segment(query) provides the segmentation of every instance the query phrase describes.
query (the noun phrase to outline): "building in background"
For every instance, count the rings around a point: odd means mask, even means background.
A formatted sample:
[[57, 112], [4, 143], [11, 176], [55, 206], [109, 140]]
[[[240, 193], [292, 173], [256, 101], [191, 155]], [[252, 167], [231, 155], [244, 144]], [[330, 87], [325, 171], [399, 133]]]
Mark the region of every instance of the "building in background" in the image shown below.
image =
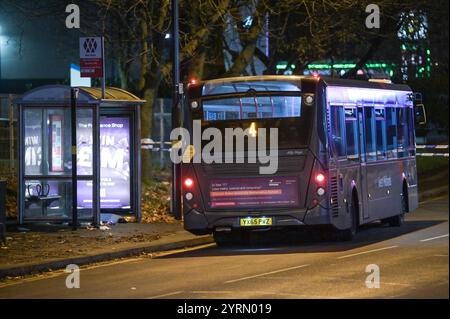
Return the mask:
[[404, 13], [403, 19], [405, 20], [397, 35], [401, 42], [401, 65], [402, 79], [405, 81], [415, 78], [427, 78], [431, 77], [431, 72], [433, 64], [431, 56], [430, 44], [428, 36], [428, 20], [426, 14], [419, 12], [411, 12], [407, 13]]

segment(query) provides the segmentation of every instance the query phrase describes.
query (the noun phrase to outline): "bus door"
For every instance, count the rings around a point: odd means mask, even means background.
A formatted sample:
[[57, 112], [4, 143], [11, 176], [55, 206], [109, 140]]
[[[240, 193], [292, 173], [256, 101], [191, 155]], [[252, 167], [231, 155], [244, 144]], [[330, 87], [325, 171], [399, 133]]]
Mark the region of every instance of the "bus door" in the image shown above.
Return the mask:
[[359, 190], [360, 194], [359, 199], [361, 203], [361, 207], [363, 212], [363, 218], [365, 219], [369, 218], [368, 196], [368, 189], [367, 172], [366, 159], [365, 140], [364, 117], [364, 109], [362, 106], [358, 106], [357, 109], [359, 144], [360, 168], [359, 173], [360, 171], [360, 185]]

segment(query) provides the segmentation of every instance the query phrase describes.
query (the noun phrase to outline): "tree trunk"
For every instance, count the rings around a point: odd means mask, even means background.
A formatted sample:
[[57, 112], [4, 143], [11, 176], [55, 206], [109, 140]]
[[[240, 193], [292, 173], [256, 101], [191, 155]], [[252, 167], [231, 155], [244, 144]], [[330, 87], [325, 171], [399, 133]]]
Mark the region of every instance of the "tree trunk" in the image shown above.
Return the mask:
[[[139, 78], [137, 86], [138, 90], [146, 101], [142, 106], [141, 113], [141, 138], [151, 138], [152, 128], [152, 121], [154, 97], [154, 91], [147, 87], [147, 78], [150, 66], [148, 56], [148, 44], [147, 40], [148, 34], [148, 25], [146, 20], [142, 17], [141, 22], [141, 44], [142, 48], [141, 59], [141, 66]], [[152, 171], [151, 150], [144, 150], [141, 154], [141, 180], [143, 184], [147, 184], [150, 182], [152, 175]]]
[[[144, 91], [143, 97], [146, 101], [141, 110], [141, 138], [151, 138], [152, 133], [153, 115], [153, 107], [155, 100], [156, 90], [152, 88], [149, 88]], [[147, 184], [151, 181], [152, 177], [152, 151], [144, 148], [141, 152], [141, 178], [143, 184]]]

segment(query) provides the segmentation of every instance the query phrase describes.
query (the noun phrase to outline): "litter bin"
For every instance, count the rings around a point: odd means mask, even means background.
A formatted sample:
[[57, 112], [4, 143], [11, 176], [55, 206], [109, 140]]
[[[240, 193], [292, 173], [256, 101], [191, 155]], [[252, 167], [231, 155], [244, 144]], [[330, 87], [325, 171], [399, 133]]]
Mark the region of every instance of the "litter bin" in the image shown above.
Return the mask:
[[6, 230], [6, 181], [4, 180], [0, 180], [0, 242], [5, 242]]

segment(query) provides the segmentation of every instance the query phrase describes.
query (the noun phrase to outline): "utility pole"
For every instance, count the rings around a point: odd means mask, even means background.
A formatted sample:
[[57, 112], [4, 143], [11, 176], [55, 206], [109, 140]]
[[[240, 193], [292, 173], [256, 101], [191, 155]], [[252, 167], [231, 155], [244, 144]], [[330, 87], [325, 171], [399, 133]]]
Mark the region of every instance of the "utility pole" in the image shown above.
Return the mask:
[[[172, 130], [180, 125], [180, 91], [182, 88], [180, 85], [180, 72], [179, 49], [179, 21], [178, 0], [172, 0], [172, 16], [173, 50], [173, 94], [172, 117]], [[173, 216], [178, 219], [181, 219], [181, 202], [180, 204], [181, 196], [181, 164], [172, 163], [172, 178], [171, 211]]]

